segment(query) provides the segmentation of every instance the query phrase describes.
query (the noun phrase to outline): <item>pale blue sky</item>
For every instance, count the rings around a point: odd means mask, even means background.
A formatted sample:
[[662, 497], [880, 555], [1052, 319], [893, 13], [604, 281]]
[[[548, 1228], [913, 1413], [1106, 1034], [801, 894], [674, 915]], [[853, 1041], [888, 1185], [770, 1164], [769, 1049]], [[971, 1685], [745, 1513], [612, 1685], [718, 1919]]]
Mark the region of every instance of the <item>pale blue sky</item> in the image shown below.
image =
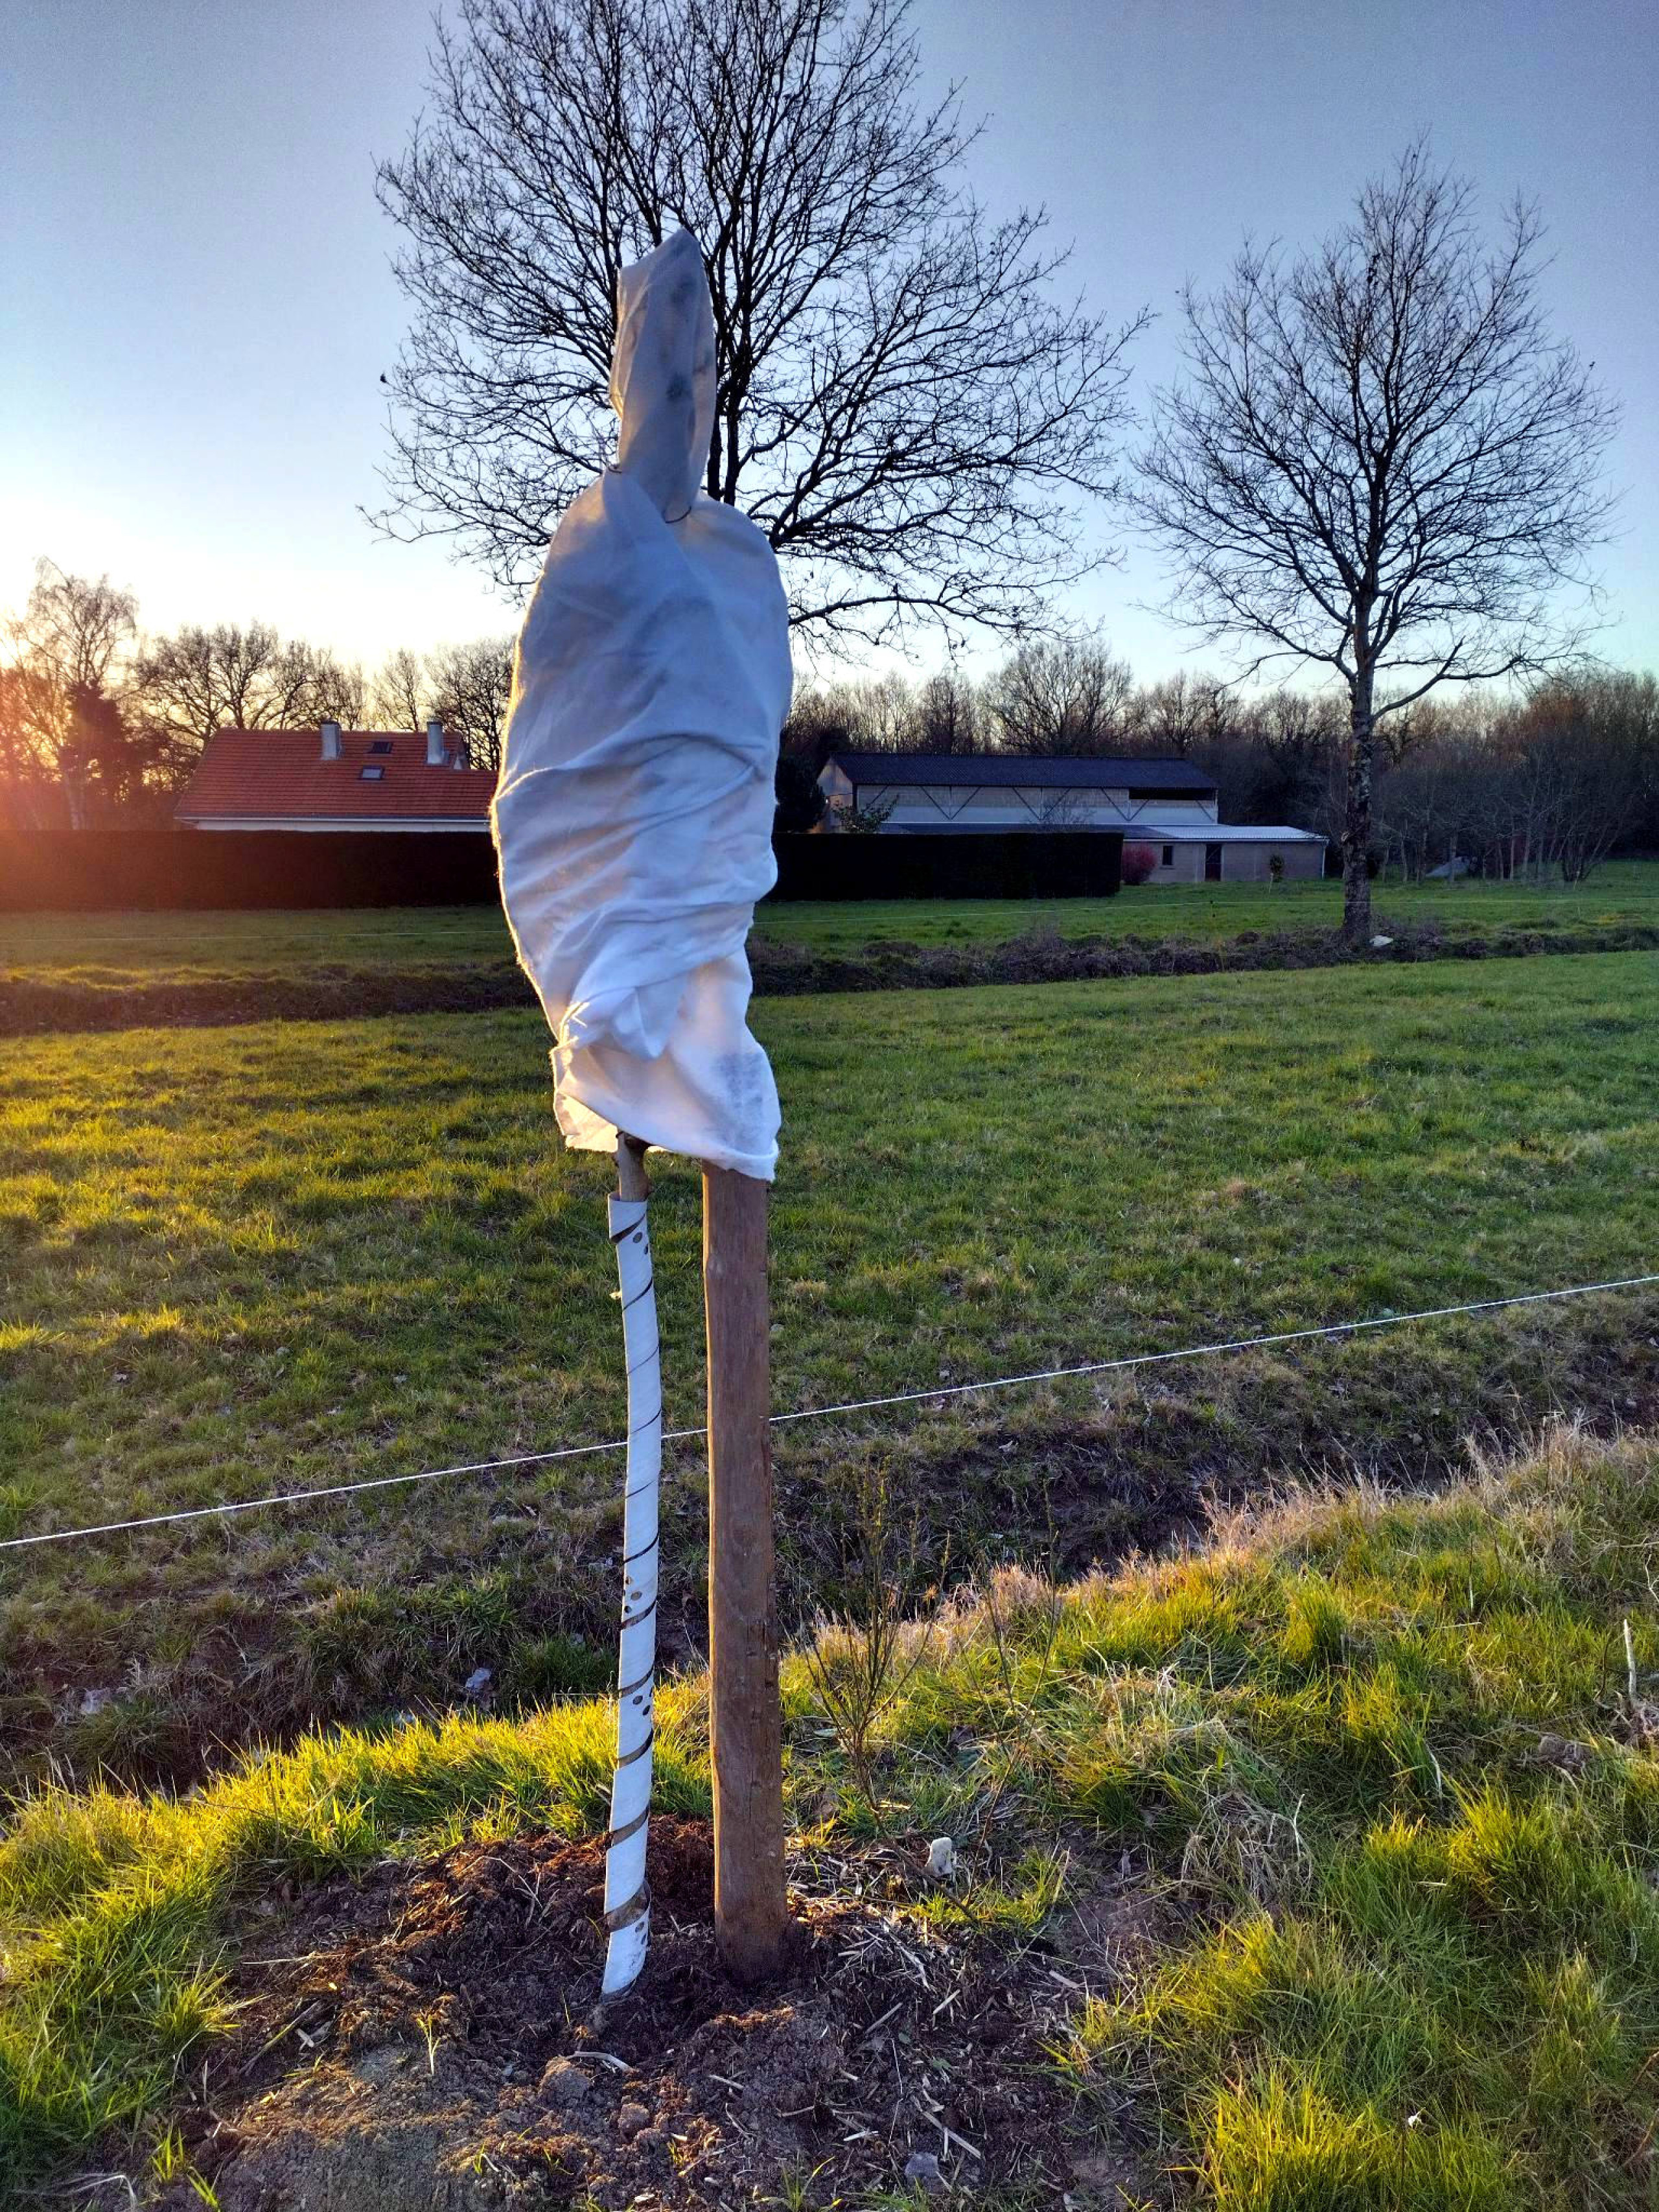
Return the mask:
[[[430, 7], [405, 0], [12, 0], [0, 38], [0, 608], [21, 599], [36, 552], [133, 586], [149, 623], [259, 616], [356, 656], [511, 626], [517, 612], [439, 550], [379, 544], [356, 510], [374, 497], [382, 443], [380, 370], [394, 357], [404, 317], [386, 264], [392, 238], [371, 193], [373, 157], [399, 146], [421, 99]], [[1130, 0], [1117, 5], [1032, 0], [918, 0], [916, 20], [930, 80], [961, 79], [969, 110], [990, 113], [972, 179], [991, 209], [1042, 199], [1089, 296], [1115, 314], [1146, 302], [1162, 318], [1137, 350], [1134, 391], [1145, 394], [1172, 367], [1176, 286], [1219, 277], [1245, 227], [1297, 241], [1329, 228], [1361, 181], [1426, 127], [1438, 155], [1473, 174], [1491, 210], [1517, 188], [1541, 200], [1552, 237], [1548, 303], [1626, 408], [1612, 470], [1626, 492], [1619, 541], [1602, 562], [1615, 622], [1602, 650], [1630, 665], [1659, 665], [1659, 283], [1655, 280], [1659, 7], [1640, 0]], [[1079, 593], [1073, 612], [1101, 619], [1142, 677], [1176, 666], [1188, 643], [1138, 604], [1160, 596], [1156, 565], [1131, 548], [1127, 563]]]

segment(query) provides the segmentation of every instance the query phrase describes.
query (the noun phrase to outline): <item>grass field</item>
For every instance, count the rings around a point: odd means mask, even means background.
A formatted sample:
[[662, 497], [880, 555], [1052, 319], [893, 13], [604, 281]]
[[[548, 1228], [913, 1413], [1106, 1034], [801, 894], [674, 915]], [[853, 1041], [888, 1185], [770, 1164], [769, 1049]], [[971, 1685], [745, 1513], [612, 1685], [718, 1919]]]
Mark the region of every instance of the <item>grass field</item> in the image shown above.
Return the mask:
[[[1652, 1074], [1659, 963], [1627, 956], [776, 1001], [757, 1010], [788, 1115], [774, 1222], [775, 1397], [781, 1409], [1652, 1268], [1659, 1096]], [[540, 1021], [513, 1013], [34, 1039], [9, 1048], [0, 1076], [0, 1526], [5, 1534], [538, 1449], [617, 1434], [623, 1406], [599, 1161], [562, 1156], [554, 1141]], [[1, 1721], [14, 1746], [185, 1771], [218, 1739], [414, 1700], [445, 1705], [479, 1663], [510, 1700], [604, 1677], [613, 1601], [615, 1463], [601, 1459], [0, 1559]], [[1655, 1384], [1654, 1299], [1626, 1298], [1372, 1338], [1311, 1354], [1157, 1371], [1139, 1392], [1114, 1379], [787, 1430], [778, 1439], [794, 1613], [836, 1587], [835, 1524], [853, 1472], [888, 1464], [930, 1557], [1024, 1551], [1079, 1565], [1196, 1514], [1199, 1494], [1349, 1459], [1402, 1474], [1443, 1470], [1471, 1425], [1510, 1433], [1559, 1399], [1633, 1417]], [[654, 1232], [673, 1427], [702, 1419], [696, 1178], [675, 1162], [660, 1174]], [[696, 1624], [702, 1502], [695, 1452], [683, 1448], [667, 1506], [674, 1622]]]
[[[489, 969], [512, 965], [512, 948], [499, 911], [484, 907], [270, 913], [0, 915], [0, 980], [106, 987], [174, 981], [234, 981], [266, 974], [290, 981], [311, 974], [351, 973], [386, 965], [409, 969]], [[1129, 889], [1110, 901], [909, 901], [763, 905], [756, 926], [763, 939], [848, 957], [883, 943], [982, 944], [1051, 927], [1066, 936], [1176, 938], [1214, 944], [1248, 932], [1334, 931], [1341, 914], [1340, 884], [1297, 884], [1279, 887], [1236, 885]], [[1377, 886], [1378, 928], [1434, 921], [1455, 933], [1518, 925], [1566, 933], [1659, 920], [1659, 864], [1629, 862], [1607, 865], [1582, 887], [1488, 884]]]
[[[1631, 2212], [1653, 2204], [1659, 2118], [1659, 1768], [1649, 1694], [1659, 1655], [1649, 1567], [1659, 1489], [1654, 1447], [1563, 1437], [1437, 1500], [1350, 1491], [1231, 1526], [1195, 1553], [1054, 1591], [1031, 1577], [1004, 1577], [912, 1638], [915, 1664], [883, 1713], [866, 1792], [799, 1660], [786, 1667], [791, 1805], [809, 1845], [857, 1869], [864, 1838], [884, 1838], [886, 1923], [925, 1952], [932, 1929], [1059, 1971], [1073, 2010], [1047, 2063], [1076, 2090], [1055, 2157], [1098, 2154], [1073, 2209], [1200, 2203], [1226, 2212]], [[317, 1739], [234, 1771], [188, 1802], [49, 1790], [22, 1808], [0, 1852], [0, 1925], [12, 1962], [0, 1989], [0, 2154], [15, 2184], [100, 2172], [117, 2203], [123, 2173], [206, 2201], [255, 2108], [215, 2050], [234, 2027], [239, 1957], [264, 1958], [327, 1876], [433, 1857], [459, 1838], [604, 1825], [605, 1708], [575, 1702], [515, 1724], [472, 1719]], [[387, 2072], [338, 2047], [332, 1983], [312, 2007], [289, 2081], [251, 2094], [338, 2112], [335, 2150], [365, 2212], [410, 2203], [366, 2185], [392, 2112]], [[411, 1991], [403, 2016], [382, 2015], [379, 2056], [435, 2077], [449, 2206], [471, 2212], [536, 2154], [534, 2136], [465, 2135], [465, 2063]], [[665, 1693], [658, 1712], [662, 1801], [695, 1813], [707, 1804], [700, 1683]], [[763, 2203], [853, 2212], [923, 2204], [922, 2192], [837, 2189], [842, 2120]], [[891, 1869], [917, 1864], [933, 1833], [957, 1838], [968, 1875], [949, 1898]], [[945, 2168], [981, 2212], [1032, 2212], [1054, 2192], [992, 2194], [946, 2139]], [[934, 2106], [962, 2126], [966, 2085], [933, 2075]], [[789, 1998], [750, 2021], [763, 2040], [787, 2028]], [[902, 2062], [912, 2080], [931, 2058], [926, 2016]], [[1634, 1696], [1620, 1638], [1633, 1622]]]
[[100, 986], [167, 981], [236, 981], [267, 974], [289, 981], [316, 973], [353, 972], [383, 963], [400, 968], [511, 967], [514, 958], [504, 917], [495, 906], [188, 913], [0, 914], [0, 981], [35, 981]]
[[[1065, 936], [1170, 938], [1216, 944], [1247, 932], [1335, 931], [1341, 918], [1341, 885], [1334, 880], [1271, 885], [1129, 886], [1112, 900], [888, 902], [763, 904], [757, 915], [757, 933], [821, 951], [852, 955], [869, 945], [898, 940], [925, 944], [988, 942], [1036, 928], [1053, 928]], [[1626, 861], [1607, 866], [1581, 887], [1476, 882], [1425, 884], [1383, 882], [1375, 887], [1376, 928], [1435, 922], [1453, 933], [1515, 926], [1565, 931], [1659, 921], [1659, 865]]]

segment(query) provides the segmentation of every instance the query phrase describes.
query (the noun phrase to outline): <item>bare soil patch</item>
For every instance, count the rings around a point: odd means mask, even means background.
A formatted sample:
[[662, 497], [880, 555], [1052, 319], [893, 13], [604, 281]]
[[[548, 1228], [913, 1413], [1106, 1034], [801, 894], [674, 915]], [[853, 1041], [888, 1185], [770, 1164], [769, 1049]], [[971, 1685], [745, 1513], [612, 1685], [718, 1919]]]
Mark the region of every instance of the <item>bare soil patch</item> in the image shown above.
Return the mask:
[[[906, 2170], [952, 2200], [1117, 2207], [1124, 2189], [1156, 2190], [1133, 2111], [1079, 2100], [1048, 2057], [1086, 1993], [1108, 1989], [1148, 1942], [1149, 1912], [1127, 1858], [1088, 1884], [1043, 1941], [1018, 1944], [963, 1923], [946, 1930], [913, 1908], [927, 1882], [918, 1859], [879, 1847], [795, 1869], [799, 1940], [775, 1986], [742, 1992], [725, 1978], [713, 1945], [711, 1836], [703, 1823], [659, 1818], [652, 1827], [653, 1947], [643, 1979], [624, 1999], [600, 2007], [602, 1846], [542, 1836], [462, 1844], [422, 1865], [383, 1865], [360, 1884], [337, 1879], [301, 1905], [267, 1905], [232, 1979], [237, 2027], [210, 2062], [181, 2129], [223, 2212], [465, 2212], [498, 2205], [730, 2207], [769, 2202], [798, 2183], [815, 2206], [905, 2186]], [[178, 2182], [160, 2200], [173, 2212], [199, 2205], [192, 2188]]]

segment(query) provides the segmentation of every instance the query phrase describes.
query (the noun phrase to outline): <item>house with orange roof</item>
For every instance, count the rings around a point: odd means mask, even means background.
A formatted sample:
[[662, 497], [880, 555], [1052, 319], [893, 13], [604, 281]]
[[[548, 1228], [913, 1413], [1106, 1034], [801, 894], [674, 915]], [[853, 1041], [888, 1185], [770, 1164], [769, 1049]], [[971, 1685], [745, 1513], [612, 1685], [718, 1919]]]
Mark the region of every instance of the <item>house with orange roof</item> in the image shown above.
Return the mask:
[[221, 729], [210, 739], [194, 774], [173, 810], [177, 826], [197, 830], [487, 832], [495, 775], [472, 767], [465, 746], [434, 720], [423, 732], [344, 730], [338, 722], [323, 721], [316, 730]]

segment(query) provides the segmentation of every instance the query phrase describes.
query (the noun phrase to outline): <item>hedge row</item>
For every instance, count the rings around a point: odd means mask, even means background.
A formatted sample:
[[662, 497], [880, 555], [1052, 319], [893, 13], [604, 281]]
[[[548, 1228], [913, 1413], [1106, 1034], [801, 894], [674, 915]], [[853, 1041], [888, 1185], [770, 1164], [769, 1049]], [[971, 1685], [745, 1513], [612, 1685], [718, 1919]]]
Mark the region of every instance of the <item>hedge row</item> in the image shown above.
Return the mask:
[[[499, 897], [493, 848], [488, 837], [471, 832], [210, 832], [133, 830], [0, 834], [0, 910], [198, 909], [448, 905], [492, 902]], [[779, 882], [772, 896], [787, 900], [1110, 896], [1119, 889], [1122, 838], [1110, 832], [1036, 831], [916, 836], [787, 836], [778, 840]]]

